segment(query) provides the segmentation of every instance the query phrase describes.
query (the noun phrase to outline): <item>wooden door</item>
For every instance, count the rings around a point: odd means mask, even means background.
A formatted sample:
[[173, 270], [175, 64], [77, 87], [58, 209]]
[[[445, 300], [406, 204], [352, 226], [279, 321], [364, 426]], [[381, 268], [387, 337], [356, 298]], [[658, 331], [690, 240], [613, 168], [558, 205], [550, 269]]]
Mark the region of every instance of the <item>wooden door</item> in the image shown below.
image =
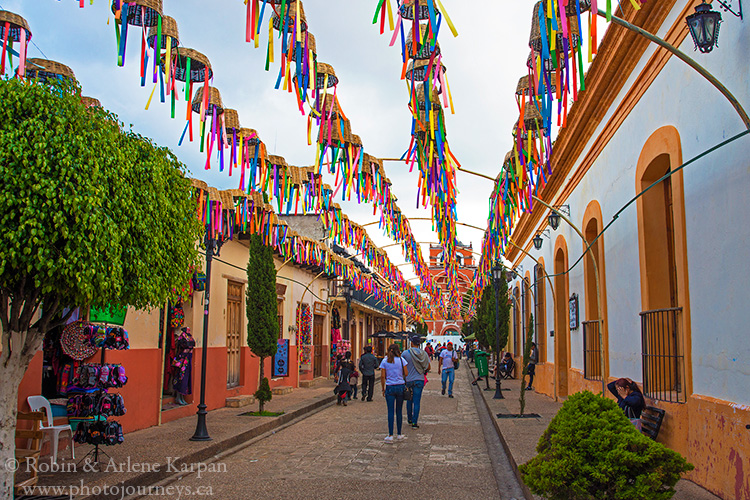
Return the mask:
[[229, 281], [227, 295], [227, 319], [226, 338], [227, 360], [227, 388], [239, 386], [240, 374], [241, 346], [243, 285], [240, 283]]
[[314, 377], [321, 377], [322, 375], [323, 354], [325, 346], [323, 344], [323, 335], [324, 317], [319, 315], [314, 315], [313, 328], [313, 342], [314, 348], [313, 371]]

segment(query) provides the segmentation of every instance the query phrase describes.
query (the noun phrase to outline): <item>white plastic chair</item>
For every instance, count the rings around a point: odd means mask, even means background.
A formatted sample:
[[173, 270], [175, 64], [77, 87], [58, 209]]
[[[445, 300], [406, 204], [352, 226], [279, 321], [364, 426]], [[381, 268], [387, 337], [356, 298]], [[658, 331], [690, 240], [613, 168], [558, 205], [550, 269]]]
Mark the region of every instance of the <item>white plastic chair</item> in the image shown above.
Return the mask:
[[73, 436], [72, 428], [68, 424], [64, 425], [54, 425], [52, 411], [50, 403], [44, 396], [28, 396], [27, 401], [32, 411], [46, 411], [47, 419], [47, 425], [42, 424], [41, 430], [46, 434], [48, 434], [52, 445], [52, 461], [56, 464], [59, 440], [59, 435], [63, 432], [68, 432], [70, 436], [71, 459], [75, 459]]

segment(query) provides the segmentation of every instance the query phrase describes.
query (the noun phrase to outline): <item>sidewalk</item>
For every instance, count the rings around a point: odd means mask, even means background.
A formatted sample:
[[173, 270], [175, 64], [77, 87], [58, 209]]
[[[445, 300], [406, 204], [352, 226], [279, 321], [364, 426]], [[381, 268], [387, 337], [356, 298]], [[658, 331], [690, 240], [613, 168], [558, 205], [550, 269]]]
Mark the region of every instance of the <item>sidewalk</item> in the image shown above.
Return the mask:
[[[502, 385], [504, 399], [494, 400], [494, 380], [490, 379], [491, 391], [485, 391], [485, 382], [479, 382], [480, 392], [491, 413], [514, 467], [527, 462], [536, 455], [536, 448], [538, 441], [561, 406], [562, 402], [556, 402], [551, 398], [533, 391], [526, 391], [524, 414], [537, 413], [541, 418], [497, 418], [497, 413], [510, 414], [517, 414], [520, 410], [520, 404], [519, 400], [521, 384], [519, 379], [503, 380]], [[677, 493], [673, 496], [673, 500], [720, 500], [719, 498], [692, 482], [684, 479], [679, 481], [676, 487]], [[475, 379], [475, 369], [474, 365], [470, 365], [473, 377]], [[532, 495], [536, 500], [543, 497]]]
[[49, 459], [45, 457], [40, 461], [38, 486], [79, 487], [70, 491], [77, 498], [122, 498], [119, 494], [103, 495], [103, 488], [152, 485], [180, 471], [210, 466], [204, 462], [225, 451], [280, 427], [295, 419], [308, 414], [333, 402], [335, 397], [332, 391], [335, 384], [331, 381], [325, 381], [312, 388], [296, 388], [290, 394], [275, 396], [264, 408], [269, 411], [285, 413], [278, 417], [260, 417], [240, 416], [241, 413], [257, 411], [258, 404], [237, 408], [221, 408], [207, 413], [206, 422], [211, 441], [195, 442], [189, 440], [195, 430], [197, 419], [195, 415], [177, 420], [158, 426], [126, 434], [124, 443], [113, 446], [99, 447], [111, 457], [102, 456], [100, 460], [101, 471], [93, 471], [79, 462], [94, 447], [89, 445], [76, 446], [76, 461], [70, 460], [68, 448], [58, 454], [58, 466], [62, 469], [56, 472], [48, 471]]

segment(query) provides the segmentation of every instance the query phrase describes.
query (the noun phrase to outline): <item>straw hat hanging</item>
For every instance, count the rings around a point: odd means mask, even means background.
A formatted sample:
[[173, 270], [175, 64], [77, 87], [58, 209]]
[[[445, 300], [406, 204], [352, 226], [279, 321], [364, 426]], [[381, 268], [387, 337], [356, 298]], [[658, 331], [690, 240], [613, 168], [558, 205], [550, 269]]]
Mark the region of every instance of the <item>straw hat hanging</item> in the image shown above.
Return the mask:
[[327, 83], [327, 87], [330, 88], [338, 84], [339, 80], [336, 76], [334, 69], [331, 65], [324, 63], [317, 63], [316, 89], [321, 90], [326, 86], [326, 75], [328, 78]]
[[361, 147], [363, 144], [362, 140], [360, 136], [355, 134], [351, 134], [351, 144], [356, 147]]
[[[165, 52], [168, 48], [172, 49], [179, 46], [179, 32], [177, 23], [175, 19], [169, 16], [162, 16], [162, 37], [160, 45], [161, 49]], [[147, 40], [149, 47], [154, 48], [155, 40], [158, 34], [158, 26], [154, 26], [149, 29]]]
[[[176, 61], [176, 65], [174, 73], [174, 78], [179, 81], [183, 82], [187, 81], [187, 63], [190, 58], [190, 81], [195, 82], [204, 82], [206, 78], [206, 70], [208, 74], [209, 81], [213, 75], [210, 62], [206, 56], [195, 50], [183, 47], [179, 47], [172, 50], [172, 56]], [[162, 60], [162, 65], [165, 63]]]
[[[223, 105], [219, 90], [214, 87], [209, 87], [209, 100], [207, 108], [205, 112], [207, 116], [212, 114], [215, 108], [218, 115], [223, 113]], [[192, 103], [192, 108], [193, 112], [199, 113], [200, 111], [203, 99], [203, 87], [198, 87], [195, 92]]]
[[[6, 40], [16, 42], [23, 42], [19, 51], [20, 56], [19, 67], [19, 73], [23, 75], [25, 73], [27, 48], [28, 42], [33, 38], [27, 22], [23, 17], [8, 11], [0, 10], [0, 40]], [[2, 53], [2, 70], [0, 74], [4, 73], [5, 67], [6, 54]], [[6, 23], [8, 28], [6, 33]]]
[[[430, 59], [432, 56], [431, 47], [429, 41], [423, 44], [428, 28], [428, 24], [420, 24], [420, 36], [417, 41], [420, 45], [415, 54], [414, 50], [413, 39], [414, 28], [410, 30], [406, 40], [406, 48], [407, 54], [410, 59]], [[436, 43], [435, 48], [435, 55], [440, 55], [440, 48], [439, 43]]]
[[[414, 10], [415, 0], [404, 0], [401, 5], [400, 9], [400, 13], [401, 17], [410, 20], [414, 20]], [[424, 20], [429, 19], [430, 16], [429, 12], [428, 1], [434, 5], [433, 0], [419, 0], [419, 19]]]
[[32, 79], [37, 79], [42, 82], [46, 82], [51, 79], [68, 79], [75, 82], [75, 76], [71, 68], [63, 64], [53, 61], [36, 58], [31, 58], [27, 60], [26, 77]]
[[[159, 18], [163, 13], [163, 5], [162, 0], [128, 0], [127, 24], [137, 26], [153, 27], [158, 25]], [[112, 11], [115, 12], [122, 10], [122, 5], [126, 3], [122, 0], [113, 0], [112, 7]]]

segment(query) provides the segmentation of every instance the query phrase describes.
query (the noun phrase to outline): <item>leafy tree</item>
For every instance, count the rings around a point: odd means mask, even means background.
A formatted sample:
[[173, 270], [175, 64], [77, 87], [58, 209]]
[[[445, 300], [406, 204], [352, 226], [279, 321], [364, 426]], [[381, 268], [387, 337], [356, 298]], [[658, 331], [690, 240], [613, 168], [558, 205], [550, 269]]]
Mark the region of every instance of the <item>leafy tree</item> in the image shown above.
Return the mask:
[[[184, 167], [171, 152], [134, 133], [123, 131], [115, 116], [100, 108], [85, 108], [80, 101], [80, 89], [74, 83], [56, 83], [52, 86], [15, 80], [0, 81], [0, 187], [0, 321], [2, 325], [2, 349], [0, 365], [0, 464], [14, 457], [18, 386], [33, 356], [40, 350], [46, 332], [68, 320], [62, 313], [63, 307], [88, 306], [99, 308], [132, 306], [137, 308], [158, 307], [190, 279], [189, 267], [197, 262], [196, 244], [201, 232]], [[0, 498], [11, 498], [14, 473], [5, 467], [0, 468]]]
[[[478, 310], [475, 334], [481, 344], [489, 347], [492, 352], [497, 351], [495, 308], [495, 298], [494, 285], [491, 283], [484, 288]], [[510, 306], [507, 299], [507, 284], [504, 271], [501, 280], [499, 301], [498, 306], [499, 318], [500, 350], [506, 345], [508, 340], [509, 330]]]
[[528, 366], [530, 361], [531, 345], [533, 341], [534, 323], [533, 314], [530, 314], [528, 327], [527, 329], [523, 355], [523, 367], [521, 379], [521, 388], [519, 401], [520, 403], [520, 414], [523, 415], [525, 408], [525, 392], [526, 394], [525, 386], [526, 377], [528, 374]]
[[248, 283], [246, 295], [246, 306], [248, 322], [248, 334], [247, 339], [250, 350], [260, 358], [259, 388], [255, 395], [259, 402], [259, 412], [263, 413], [265, 403], [271, 400], [272, 396], [267, 378], [264, 373], [264, 358], [276, 355], [278, 345], [277, 341], [279, 329], [277, 314], [276, 273], [271, 247], [263, 245], [260, 235], [255, 234], [250, 237], [249, 258], [247, 269]]
[[417, 323], [415, 329], [415, 333], [423, 337], [426, 337], [428, 333], [428, 328], [426, 324], [427, 323], [421, 322]]
[[694, 468], [678, 453], [639, 433], [613, 400], [585, 391], [569, 396], [538, 442], [536, 457], [519, 467], [523, 480], [534, 494], [553, 500], [624, 500], [634, 499], [657, 500], [670, 499], [675, 492], [674, 486], [682, 473]]

